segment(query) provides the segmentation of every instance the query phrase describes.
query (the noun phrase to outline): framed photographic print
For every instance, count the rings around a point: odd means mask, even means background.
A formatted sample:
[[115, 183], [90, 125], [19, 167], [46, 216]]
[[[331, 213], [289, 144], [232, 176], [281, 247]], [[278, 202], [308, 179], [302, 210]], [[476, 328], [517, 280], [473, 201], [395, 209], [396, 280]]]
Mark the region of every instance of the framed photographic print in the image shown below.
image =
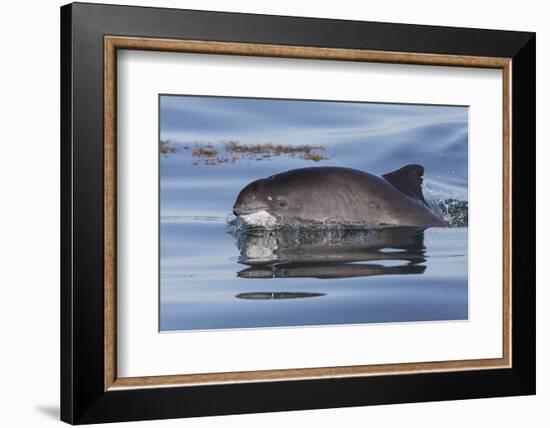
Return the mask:
[[75, 3], [61, 8], [62, 193], [61, 396], [62, 420], [75, 424], [531, 394], [535, 394], [535, 37], [533, 33]]

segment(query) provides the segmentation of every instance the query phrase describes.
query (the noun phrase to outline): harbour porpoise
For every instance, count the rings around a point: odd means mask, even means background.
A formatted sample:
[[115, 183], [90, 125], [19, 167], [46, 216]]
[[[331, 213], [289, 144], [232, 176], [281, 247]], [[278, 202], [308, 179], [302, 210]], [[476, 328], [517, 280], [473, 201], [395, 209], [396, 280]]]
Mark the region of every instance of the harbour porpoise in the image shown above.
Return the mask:
[[268, 226], [276, 224], [292, 223], [297, 220], [319, 222], [323, 223], [333, 221], [357, 224], [426, 227], [444, 227], [448, 224], [428, 206], [422, 192], [424, 168], [420, 165], [408, 165], [395, 171], [379, 176], [355, 169], [343, 167], [314, 167], [295, 169], [280, 173], [251, 182], [240, 191], [233, 208], [233, 212], [247, 223]]

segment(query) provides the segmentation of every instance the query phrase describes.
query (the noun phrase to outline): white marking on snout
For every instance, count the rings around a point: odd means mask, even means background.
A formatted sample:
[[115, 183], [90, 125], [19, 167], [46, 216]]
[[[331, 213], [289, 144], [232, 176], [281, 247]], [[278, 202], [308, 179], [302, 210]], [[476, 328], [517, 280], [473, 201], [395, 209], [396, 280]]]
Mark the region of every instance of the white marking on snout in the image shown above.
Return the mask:
[[264, 210], [260, 210], [251, 214], [245, 215], [240, 216], [243, 221], [248, 225], [266, 227], [271, 227], [276, 225], [277, 221], [276, 217]]

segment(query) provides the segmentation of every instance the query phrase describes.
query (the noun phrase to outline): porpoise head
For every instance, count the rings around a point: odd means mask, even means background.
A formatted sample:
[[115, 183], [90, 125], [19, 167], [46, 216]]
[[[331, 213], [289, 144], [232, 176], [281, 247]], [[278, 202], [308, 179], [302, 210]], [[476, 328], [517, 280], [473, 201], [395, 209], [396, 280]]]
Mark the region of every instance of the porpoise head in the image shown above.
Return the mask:
[[292, 202], [297, 197], [295, 189], [269, 177], [254, 181], [243, 188], [239, 194], [233, 207], [233, 213], [237, 216], [245, 216], [261, 212], [265, 212], [277, 217], [287, 217], [292, 216], [293, 212], [300, 208]]

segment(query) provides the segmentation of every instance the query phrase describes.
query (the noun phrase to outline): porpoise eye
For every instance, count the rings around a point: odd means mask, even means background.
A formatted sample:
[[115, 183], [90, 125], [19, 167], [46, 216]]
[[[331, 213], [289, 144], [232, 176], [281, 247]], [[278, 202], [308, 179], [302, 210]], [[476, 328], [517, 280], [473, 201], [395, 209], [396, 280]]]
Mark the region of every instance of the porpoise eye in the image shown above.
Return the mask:
[[287, 201], [283, 199], [279, 199], [278, 198], [277, 203], [279, 206], [280, 207], [285, 207], [287, 205]]

